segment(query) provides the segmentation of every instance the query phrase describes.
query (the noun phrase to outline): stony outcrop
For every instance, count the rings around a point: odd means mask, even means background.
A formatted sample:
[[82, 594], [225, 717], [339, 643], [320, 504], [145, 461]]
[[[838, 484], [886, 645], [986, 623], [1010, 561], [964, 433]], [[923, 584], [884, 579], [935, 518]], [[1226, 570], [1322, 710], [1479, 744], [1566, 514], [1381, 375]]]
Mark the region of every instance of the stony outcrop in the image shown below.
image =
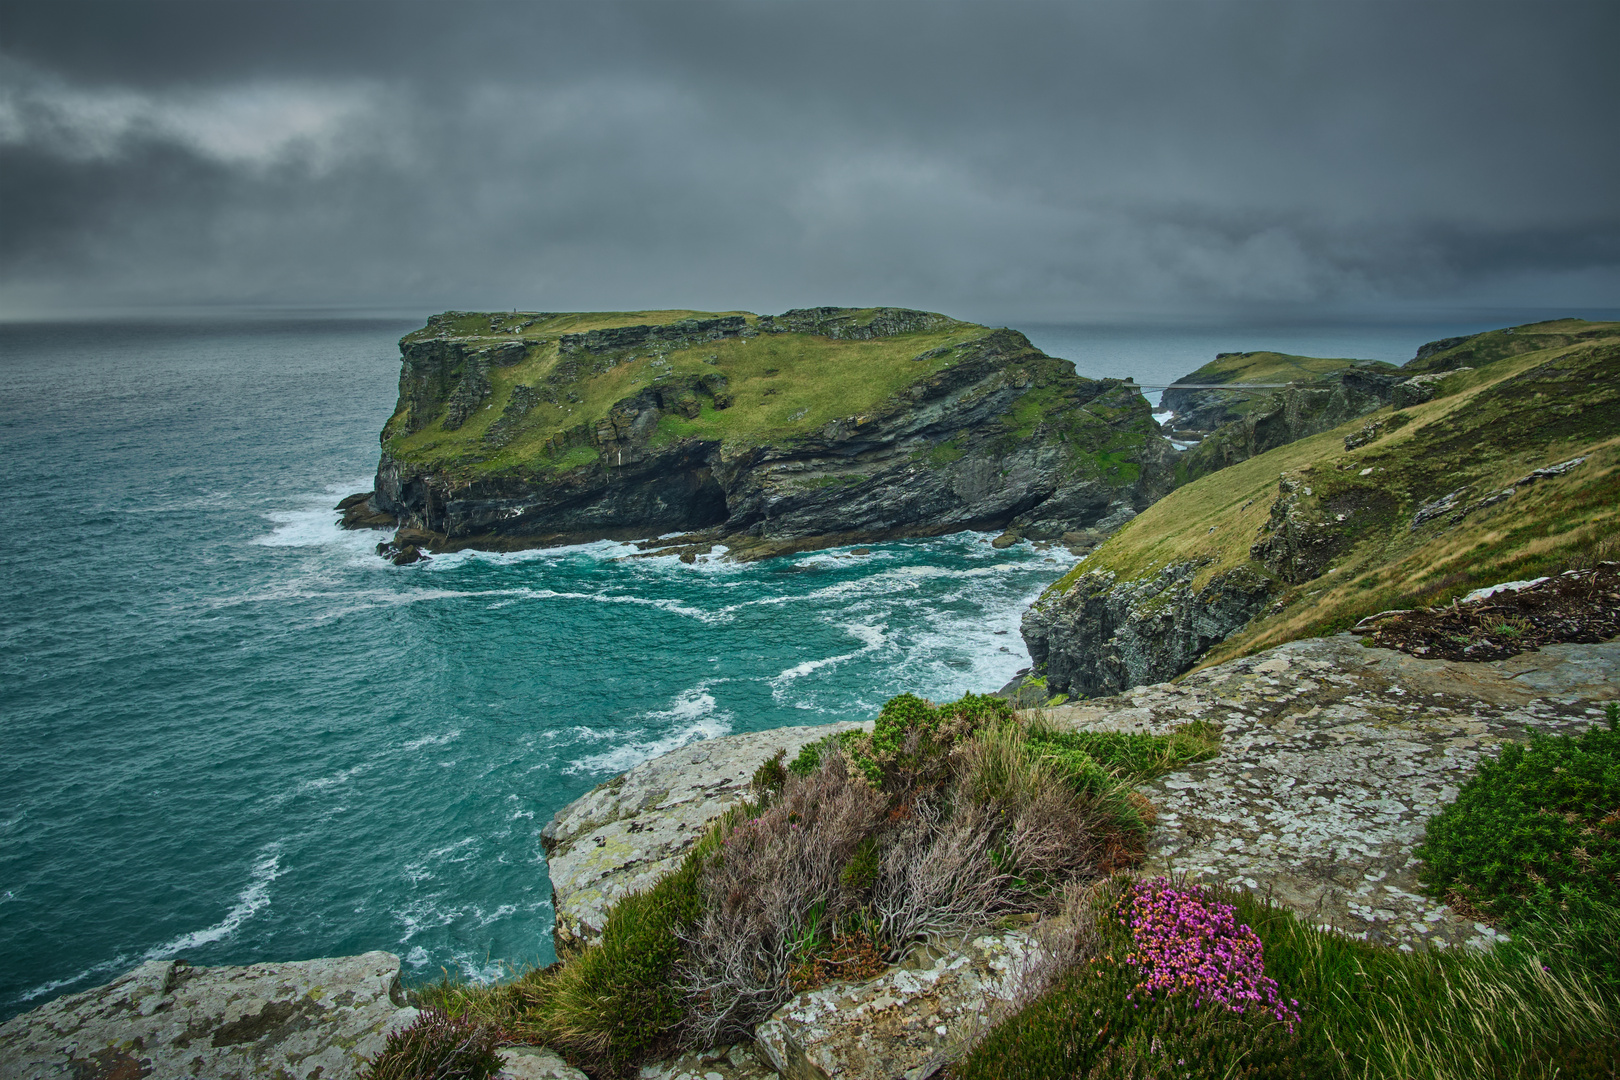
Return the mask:
[[933, 940], [916, 948], [903, 963], [872, 980], [859, 984], [836, 983], [798, 995], [756, 1029], [757, 1046], [784, 1080], [826, 1080], [834, 1076], [851, 1080], [925, 1080], [957, 1057], [971, 1041], [1001, 1019], [1013, 999], [1035, 943], [1028, 932], [1012, 927]]
[[1466, 366], [1458, 366], [1447, 371], [1415, 375], [1397, 383], [1390, 389], [1389, 402], [1395, 409], [1402, 409], [1431, 400], [1442, 392], [1444, 382], [1453, 375], [1474, 370]]
[[1276, 588], [1274, 581], [1244, 565], [1219, 575], [1196, 590], [1192, 584], [1200, 565], [1190, 561], [1168, 565], [1150, 577], [1122, 580], [1111, 570], [1080, 572], [1061, 589], [1048, 590], [1024, 615], [1021, 630], [1036, 670], [1044, 672], [1049, 693], [1105, 697], [1132, 686], [1170, 679], [1187, 670], [1213, 645], [1244, 625], [1267, 604]]
[[759, 322], [759, 330], [775, 333], [803, 333], [845, 340], [869, 340], [879, 337], [921, 332], [945, 327], [951, 323], [950, 318], [936, 313], [896, 308], [854, 309], [831, 307], [793, 309], [781, 315], [764, 317]]
[[[1251, 382], [1243, 367], [1249, 361], [1288, 360], [1318, 365], [1334, 361], [1257, 352], [1253, 353], [1218, 353], [1215, 362], [1181, 377], [1177, 382], [1198, 385], [1203, 389], [1169, 388], [1162, 394], [1161, 407], [1174, 413], [1176, 430], [1212, 433], [1229, 427], [1227, 439], [1235, 450], [1247, 439], [1269, 444], [1254, 453], [1327, 429], [1389, 402], [1391, 387], [1403, 379], [1387, 365], [1370, 361], [1341, 361], [1343, 368], [1314, 377], [1303, 371], [1259, 380], [1266, 390], [1223, 390], [1214, 384]], [[1287, 379], [1287, 386], [1271, 387], [1264, 384]], [[1289, 438], [1282, 438], [1290, 431], [1298, 432]]]
[[1158, 732], [1196, 717], [1224, 728], [1220, 755], [1140, 787], [1159, 813], [1143, 872], [1173, 872], [1270, 893], [1310, 919], [1365, 939], [1409, 949], [1436, 943], [1484, 945], [1497, 933], [1420, 892], [1414, 853], [1428, 819], [1449, 801], [1483, 758], [1537, 733], [1575, 733], [1602, 720], [1602, 704], [1620, 688], [1620, 640], [1597, 645], [1556, 645], [1488, 664], [1418, 659], [1392, 650], [1365, 647], [1351, 635], [1297, 641], [1186, 676], [1176, 683], [1140, 687], [1118, 697], [1049, 710], [1051, 717], [1072, 727]]
[[1403, 381], [1397, 375], [1351, 367], [1314, 383], [1294, 384], [1269, 396], [1247, 413], [1218, 427], [1177, 463], [1177, 483], [1186, 482], [1256, 456], [1267, 451], [1331, 429], [1347, 421], [1373, 412], [1391, 402], [1391, 396], [1412, 380]]
[[105, 986], [59, 998], [0, 1025], [0, 1075], [11, 1080], [137, 1080], [141, 1077], [243, 1080], [268, 1076], [288, 1080], [332, 1080], [357, 1076], [365, 1060], [382, 1050], [388, 1033], [415, 1020], [399, 984], [399, 959], [388, 952], [371, 952], [359, 956], [235, 967], [192, 967], [178, 960], [150, 961]]
[[[1420, 660], [1342, 635], [1295, 642], [1166, 682], [1046, 711], [1048, 718], [1070, 728], [1159, 732], [1198, 718], [1224, 729], [1219, 756], [1141, 785], [1157, 816], [1141, 872], [1178, 874], [1268, 893], [1319, 925], [1403, 949], [1488, 945], [1498, 932], [1421, 893], [1413, 854], [1427, 820], [1450, 800], [1483, 758], [1539, 732], [1574, 733], [1602, 720], [1602, 704], [1620, 683], [1620, 643], [1551, 646], [1492, 664]], [[798, 995], [757, 1028], [755, 1047], [723, 1047], [644, 1067], [644, 1080], [762, 1080], [773, 1071], [788, 1079], [930, 1077], [1007, 1008], [1039, 949], [1033, 928], [1005, 924], [919, 945], [906, 961], [867, 981], [833, 983]], [[730, 736], [688, 747], [642, 766], [561, 812], [552, 830], [595, 848], [596, 837], [693, 836], [706, 818], [700, 783], [710, 762], [722, 761], [733, 793], [766, 757], [828, 727]], [[576, 878], [553, 862], [559, 912], [572, 908]], [[662, 798], [686, 774], [688, 798]], [[617, 834], [599, 831], [609, 819]]]
[[713, 820], [746, 795], [755, 770], [780, 749], [791, 760], [804, 745], [855, 727], [871, 728], [869, 722], [784, 728], [740, 734], [695, 743], [637, 766], [561, 809], [541, 831], [552, 882], [557, 941], [562, 945], [595, 940], [600, 934], [607, 908], [626, 895], [644, 890], [672, 870]]
[[757, 333], [749, 328], [744, 316], [723, 316], [709, 319], [683, 319], [672, 323], [604, 328], [580, 334], [562, 334], [558, 341], [560, 353], [571, 356], [581, 351], [599, 355], [627, 349], [673, 349], [689, 347], [694, 344]]
[[[534, 358], [553, 346], [545, 336], [493, 346], [450, 333], [419, 332], [404, 341], [399, 407], [386, 432], [374, 493], [347, 521], [360, 525], [388, 519], [401, 527], [396, 547], [509, 549], [601, 538], [638, 539], [670, 533], [702, 534], [690, 542], [723, 543], [735, 557], [965, 529], [1013, 529], [1033, 539], [1054, 539], [1142, 509], [1170, 489], [1174, 456], [1133, 383], [1081, 379], [1067, 362], [1047, 357], [1018, 332], [971, 327], [937, 314], [896, 309], [797, 309], [748, 324], [741, 315], [597, 329], [556, 338], [557, 360], [543, 375], [510, 388], [500, 414], [460, 457], [398, 449], [397, 442], [427, 428], [454, 435], [478, 408], [491, 408], [491, 373], [519, 350]], [[724, 372], [665, 371], [604, 411], [544, 437], [534, 461], [491, 470], [476, 467], [482, 457], [506, 449], [542, 402], [572, 409], [585, 383], [636, 358], [637, 351], [682, 349], [725, 336], [798, 335], [808, 364], [829, 339], [854, 342], [950, 330], [959, 326], [963, 340], [922, 350], [911, 382], [863, 411], [767, 441], [692, 434], [671, 438], [664, 417], [688, 420], [732, 407], [736, 391]]]

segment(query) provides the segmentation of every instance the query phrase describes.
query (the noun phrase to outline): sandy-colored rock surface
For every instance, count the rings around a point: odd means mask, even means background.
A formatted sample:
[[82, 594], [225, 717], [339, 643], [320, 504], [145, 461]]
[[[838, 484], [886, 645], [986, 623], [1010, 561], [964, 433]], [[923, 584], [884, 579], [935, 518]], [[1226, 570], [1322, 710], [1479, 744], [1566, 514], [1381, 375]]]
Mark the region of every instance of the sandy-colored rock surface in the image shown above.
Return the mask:
[[502, 1068], [496, 1080], [587, 1080], [586, 1074], [566, 1062], [559, 1054], [546, 1048], [531, 1046], [504, 1047], [500, 1052]]
[[1451, 800], [1482, 758], [1537, 732], [1575, 733], [1603, 719], [1602, 702], [1620, 697], [1620, 643], [1557, 645], [1489, 664], [1434, 661], [1362, 646], [1354, 636], [1299, 641], [1186, 676], [1180, 683], [1139, 687], [1119, 696], [1050, 710], [1051, 716], [1077, 728], [1161, 731], [1195, 717], [1225, 726], [1221, 755], [1142, 786], [1160, 813], [1144, 872], [1179, 872], [1268, 892], [1317, 922], [1369, 939], [1408, 948], [1433, 943], [1486, 945], [1495, 935], [1490, 927], [1460, 917], [1447, 906], [1420, 894], [1414, 851], [1429, 817]]
[[1021, 929], [980, 932], [919, 947], [905, 963], [872, 980], [860, 984], [836, 983], [796, 996], [756, 1030], [757, 1046], [786, 1080], [825, 1080], [835, 1077], [851, 1080], [922, 1080], [958, 1053], [961, 1047], [1001, 1017], [1019, 981], [1032, 948], [1032, 937]]
[[356, 956], [234, 967], [191, 967], [179, 961], [151, 961], [104, 986], [55, 1000], [0, 1025], [0, 1077], [9, 1080], [129, 1080], [195, 1077], [211, 1080], [245, 1080], [250, 1077], [280, 1080], [328, 1080], [358, 1076], [365, 1060], [382, 1050], [388, 1033], [416, 1018], [399, 987], [399, 959], [383, 951]]
[[643, 763], [564, 807], [542, 831], [554, 893], [558, 945], [598, 938], [607, 908], [622, 897], [643, 891], [677, 866], [681, 856], [703, 833], [708, 824], [746, 794], [755, 770], [780, 749], [792, 760], [804, 745], [854, 727], [871, 728], [871, 721], [863, 725], [851, 723], [787, 728], [731, 735], [696, 743]]
[[640, 1080], [775, 1080], [777, 1074], [756, 1046], [746, 1044], [738, 1044], [697, 1052], [690, 1052], [673, 1059], [651, 1063], [640, 1068]]

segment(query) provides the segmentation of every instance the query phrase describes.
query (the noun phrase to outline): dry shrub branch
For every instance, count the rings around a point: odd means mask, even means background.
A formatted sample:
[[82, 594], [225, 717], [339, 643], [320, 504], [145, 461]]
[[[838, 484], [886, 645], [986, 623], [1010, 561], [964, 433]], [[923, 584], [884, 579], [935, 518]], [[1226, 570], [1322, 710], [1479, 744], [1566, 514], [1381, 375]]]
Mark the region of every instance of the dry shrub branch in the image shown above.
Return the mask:
[[1122, 780], [1099, 784], [1096, 765], [1081, 771], [1037, 745], [1004, 702], [972, 695], [944, 707], [905, 694], [886, 707], [871, 736], [826, 744], [814, 769], [771, 770], [759, 814], [737, 826], [704, 867], [699, 887], [703, 913], [680, 933], [683, 956], [677, 975], [686, 1010], [682, 1038], [691, 1045], [714, 1045], [744, 1035], [807, 984], [809, 973], [855, 970], [877, 955], [893, 962], [920, 938], [987, 925], [1010, 912], [1057, 911], [1070, 883], [1095, 877], [1121, 845], [1118, 834], [1140, 827], [1133, 817], [1120, 815]]

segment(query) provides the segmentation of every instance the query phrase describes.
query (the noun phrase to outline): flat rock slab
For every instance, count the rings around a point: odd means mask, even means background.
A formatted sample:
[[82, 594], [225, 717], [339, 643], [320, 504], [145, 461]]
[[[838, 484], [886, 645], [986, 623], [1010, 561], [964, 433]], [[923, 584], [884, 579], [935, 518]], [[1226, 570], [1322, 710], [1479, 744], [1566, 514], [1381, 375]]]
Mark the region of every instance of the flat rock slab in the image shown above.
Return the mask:
[[366, 1060], [382, 1050], [388, 1033], [413, 1021], [418, 1010], [408, 1007], [399, 985], [399, 958], [381, 951], [356, 956], [237, 967], [191, 967], [180, 961], [150, 961], [105, 986], [60, 998], [0, 1025], [0, 1075], [7, 1080], [138, 1080], [142, 1077], [194, 1077], [223, 1080], [269, 1077], [279, 1080], [332, 1080], [358, 1076]]
[[737, 734], [694, 743], [646, 762], [591, 791], [560, 810], [542, 832], [554, 894], [555, 938], [560, 947], [593, 941], [600, 935], [607, 909], [621, 898], [647, 889], [678, 866], [681, 857], [715, 818], [746, 795], [756, 769], [781, 749], [791, 761], [805, 745], [852, 728], [871, 729], [871, 721], [785, 728]]
[[915, 951], [907, 962], [866, 983], [835, 983], [797, 996], [756, 1029], [757, 1045], [784, 1080], [894, 1080], [924, 1080], [998, 1019], [1008, 1006], [1035, 945], [1027, 931], [1013, 930], [982, 931], [953, 941], [932, 943]]
[[1503, 743], [1542, 732], [1573, 734], [1603, 720], [1602, 702], [1620, 696], [1620, 641], [1586, 645], [1554, 645], [1490, 664], [1424, 660], [1390, 650], [1364, 647], [1354, 636], [1298, 641], [1185, 676], [1180, 682], [1139, 687], [1119, 696], [1048, 710], [1051, 717], [1077, 729], [1164, 731], [1175, 724], [1199, 718], [1225, 727], [1221, 755], [1141, 786], [1159, 812], [1144, 873], [1176, 872], [1271, 893], [1312, 920], [1365, 939], [1409, 949], [1432, 944], [1485, 946], [1498, 936], [1490, 926], [1466, 918], [1420, 892], [1414, 848], [1422, 841], [1427, 820], [1450, 802], [1484, 757], [1497, 755]]

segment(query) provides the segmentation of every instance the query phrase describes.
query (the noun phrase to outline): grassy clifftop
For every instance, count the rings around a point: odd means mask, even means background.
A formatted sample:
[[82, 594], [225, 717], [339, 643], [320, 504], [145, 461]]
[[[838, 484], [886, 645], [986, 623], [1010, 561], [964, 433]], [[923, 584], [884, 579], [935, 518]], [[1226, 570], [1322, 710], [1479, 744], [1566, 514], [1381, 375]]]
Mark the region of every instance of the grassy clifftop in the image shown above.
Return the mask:
[[[1481, 585], [1554, 572], [1590, 556], [1591, 549], [1620, 533], [1620, 324], [1566, 320], [1486, 333], [1422, 353], [1402, 374], [1444, 372], [1432, 400], [1400, 409], [1389, 408], [1201, 477], [1148, 508], [1047, 593], [1057, 596], [1088, 571], [1109, 570], [1121, 580], [1147, 579], [1173, 565], [1194, 564], [1193, 592], [1238, 569], [1272, 581], [1276, 603], [1205, 655], [1206, 665], [1297, 638], [1337, 631], [1378, 610], [1441, 603]], [[1559, 473], [1536, 473], [1583, 457]]]
[[1034, 538], [1057, 538], [1076, 529], [1110, 528], [1169, 489], [1173, 454], [1134, 383], [1080, 378], [1069, 362], [1045, 355], [1020, 334], [919, 311], [891, 308], [811, 308], [766, 317], [744, 312], [444, 313], [403, 340], [398, 404], [383, 433], [377, 481], [355, 522], [397, 524], [406, 542], [440, 550], [457, 546], [514, 547], [703, 533], [684, 547], [724, 541], [728, 551], [759, 553], [964, 529], [1010, 529]]
[[[401, 461], [467, 474], [583, 464], [596, 456], [589, 435], [597, 424], [608, 422], [614, 405], [642, 390], [671, 390], [651, 446], [695, 435], [731, 444], [753, 444], [812, 433], [834, 419], [868, 413], [906, 387], [953, 365], [962, 346], [990, 335], [992, 329], [935, 314], [878, 309], [841, 309], [836, 319], [765, 317], [743, 312], [648, 311], [605, 313], [447, 313], [401, 341], [406, 360], [399, 405], [383, 434], [386, 452]], [[462, 390], [481, 362], [487, 387]], [[459, 418], [456, 394], [477, 398]]]

